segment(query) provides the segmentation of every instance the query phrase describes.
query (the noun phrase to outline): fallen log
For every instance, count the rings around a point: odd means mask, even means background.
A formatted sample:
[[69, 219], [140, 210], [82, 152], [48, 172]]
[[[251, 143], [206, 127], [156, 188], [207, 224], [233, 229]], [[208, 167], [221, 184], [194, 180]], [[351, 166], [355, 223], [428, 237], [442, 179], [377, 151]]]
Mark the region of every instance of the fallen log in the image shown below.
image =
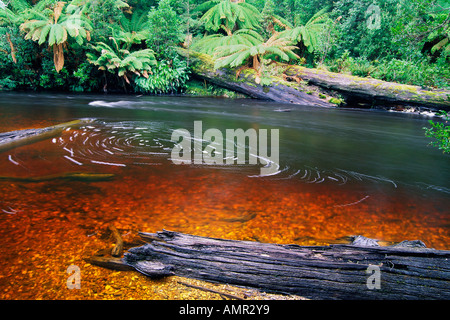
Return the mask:
[[[335, 97], [342, 97], [347, 104], [362, 102], [372, 105], [407, 105], [437, 109], [450, 110], [450, 90], [440, 90], [390, 82], [369, 78], [365, 78], [318, 69], [280, 63], [276, 63], [280, 76], [266, 75], [272, 79], [272, 84], [265, 86], [260, 85], [255, 82], [255, 74], [243, 72], [236, 78], [236, 70], [226, 68], [214, 70], [214, 61], [211, 56], [190, 51], [189, 58], [193, 61], [192, 68], [194, 75], [222, 87], [242, 93], [254, 98], [298, 104], [329, 107], [342, 104], [345, 102]], [[181, 55], [188, 56], [187, 50], [179, 49]]]
[[73, 121], [52, 126], [44, 128], [32, 129], [27, 129], [8, 132], [0, 133], [0, 153], [17, 147], [26, 145], [30, 144], [47, 139], [55, 137], [61, 134], [65, 129], [82, 125], [89, 123], [93, 121], [93, 119], [81, 119]]
[[292, 77], [298, 77], [312, 84], [327, 90], [333, 90], [348, 97], [346, 98], [359, 99], [373, 103], [382, 103], [402, 105], [408, 105], [428, 107], [439, 109], [450, 110], [450, 90], [440, 90], [426, 89], [419, 86], [408, 85], [368, 78], [364, 78], [351, 75], [330, 72], [325, 70], [306, 68], [301, 66], [285, 65], [285, 75]]
[[217, 85], [246, 95], [254, 98], [279, 102], [326, 107], [335, 107], [336, 105], [329, 102], [331, 96], [321, 95], [304, 84], [303, 86], [294, 81], [287, 81], [281, 73], [279, 76], [271, 76], [271, 85], [262, 85], [255, 82], [256, 74], [250, 70], [242, 72], [237, 76], [236, 71], [226, 68], [214, 70], [214, 61], [211, 56], [191, 51], [188, 54], [187, 50], [179, 48], [178, 51], [181, 55], [189, 57], [194, 75], [200, 78]]
[[[131, 248], [124, 254], [122, 268], [130, 267], [152, 278], [156, 278], [174, 275], [202, 280], [257, 288], [263, 291], [292, 294], [314, 299], [450, 299], [450, 251], [427, 249], [421, 241], [407, 241], [391, 246], [379, 246], [376, 241], [359, 236], [354, 238], [353, 243], [324, 246], [310, 246], [286, 245], [210, 238], [168, 231], [153, 233], [139, 233], [147, 243], [141, 246]], [[90, 263], [115, 268], [104, 261], [97, 264], [94, 258]], [[113, 262], [117, 264], [117, 257]]]

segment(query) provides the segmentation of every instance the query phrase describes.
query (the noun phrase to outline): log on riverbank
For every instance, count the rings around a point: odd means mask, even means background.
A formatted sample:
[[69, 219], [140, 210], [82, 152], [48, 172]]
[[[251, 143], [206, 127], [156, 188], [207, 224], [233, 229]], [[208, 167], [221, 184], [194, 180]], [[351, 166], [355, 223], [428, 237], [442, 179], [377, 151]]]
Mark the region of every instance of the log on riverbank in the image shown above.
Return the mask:
[[214, 70], [214, 60], [208, 55], [190, 51], [189, 53], [183, 49], [178, 49], [179, 53], [186, 57], [189, 55], [191, 69], [193, 70], [194, 75], [200, 78], [224, 88], [244, 94], [253, 98], [278, 102], [317, 106], [324, 107], [335, 107], [336, 105], [328, 101], [332, 98], [325, 95], [318, 96], [320, 94], [305, 85], [301, 86], [293, 80], [289, 82], [283, 75], [277, 76], [271, 76], [272, 81], [271, 85], [266, 85], [257, 84], [255, 80], [256, 76], [255, 73], [248, 69], [236, 76], [236, 70], [231, 70], [226, 68]]
[[92, 264], [125, 270], [130, 267], [152, 278], [157, 278], [174, 275], [208, 281], [257, 288], [263, 291], [298, 295], [313, 299], [450, 299], [450, 251], [437, 250], [428, 248], [420, 241], [407, 241], [391, 246], [379, 246], [376, 241], [359, 236], [353, 238], [353, 243], [324, 246], [310, 246], [288, 245], [219, 239], [198, 236], [168, 231], [153, 233], [139, 233], [143, 240], [148, 242], [141, 246], [128, 249], [123, 258], [122, 265], [116, 257], [110, 263], [104, 258], [87, 260]]
[[48, 127], [43, 128], [31, 129], [27, 129], [8, 132], [0, 133], [0, 153], [17, 147], [26, 145], [30, 144], [47, 139], [55, 137], [61, 134], [65, 129], [82, 125], [89, 123], [93, 121], [92, 119], [80, 119], [69, 122], [63, 123]]
[[335, 73], [324, 70], [315, 69], [296, 66], [285, 65], [285, 69], [284, 74], [291, 77], [298, 77], [312, 84], [327, 90], [333, 90], [345, 95], [348, 99], [368, 101], [374, 103], [398, 104], [428, 107], [437, 109], [450, 110], [450, 90], [437, 90], [415, 86], [383, 81], [370, 78], [365, 78], [344, 74]]
[[[371, 105], [379, 105], [396, 106], [403, 105], [423, 107], [435, 109], [450, 110], [450, 90], [439, 90], [390, 82], [369, 78], [365, 78], [323, 70], [279, 63], [273, 66], [279, 75], [265, 75], [272, 79], [272, 83], [266, 87], [255, 83], [255, 74], [250, 71], [241, 73], [236, 78], [236, 71], [225, 68], [214, 70], [214, 61], [211, 56], [190, 51], [189, 55], [193, 72], [197, 76], [219, 86], [242, 93], [254, 98], [298, 104], [330, 107], [345, 103], [352, 105], [361, 102]], [[188, 52], [183, 49], [179, 49], [180, 54], [188, 57]], [[339, 97], [344, 98], [344, 102]]]

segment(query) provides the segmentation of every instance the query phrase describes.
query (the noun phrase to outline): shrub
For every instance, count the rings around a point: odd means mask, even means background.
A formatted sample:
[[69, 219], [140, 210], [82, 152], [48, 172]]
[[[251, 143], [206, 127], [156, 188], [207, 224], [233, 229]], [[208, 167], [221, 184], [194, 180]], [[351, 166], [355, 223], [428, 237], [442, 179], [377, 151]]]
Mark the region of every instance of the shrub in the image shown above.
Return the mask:
[[149, 74], [147, 78], [142, 76], [136, 77], [134, 81], [135, 85], [135, 91], [140, 92], [154, 94], [175, 93], [182, 92], [185, 88], [185, 84], [189, 77], [186, 62], [179, 59], [179, 58], [175, 58], [170, 61], [164, 60], [157, 63], [156, 67], [152, 68], [152, 74]]
[[431, 142], [430, 145], [437, 147], [445, 153], [450, 153], [450, 125], [445, 125], [450, 119], [450, 112], [441, 111], [440, 113], [443, 118], [445, 122], [434, 122], [433, 120], [429, 120], [430, 125], [431, 123], [431, 128], [424, 128], [426, 137], [435, 139], [435, 141]]

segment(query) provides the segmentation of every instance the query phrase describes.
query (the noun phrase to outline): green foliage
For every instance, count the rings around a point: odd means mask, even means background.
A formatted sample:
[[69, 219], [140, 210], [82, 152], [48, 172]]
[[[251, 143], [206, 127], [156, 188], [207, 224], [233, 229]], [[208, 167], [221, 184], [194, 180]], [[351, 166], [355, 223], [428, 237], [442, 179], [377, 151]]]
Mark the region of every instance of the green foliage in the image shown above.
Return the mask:
[[279, 35], [282, 37], [290, 38], [293, 42], [302, 44], [311, 53], [317, 49], [320, 35], [325, 29], [326, 24], [328, 20], [328, 15], [326, 8], [321, 10], [312, 16], [310, 20], [304, 25], [298, 26], [292, 29], [288, 29], [284, 31]]
[[8, 76], [4, 78], [0, 78], [0, 91], [12, 90], [16, 88], [17, 86], [17, 82], [14, 80], [13, 80], [11, 76]]
[[252, 5], [242, 1], [233, 2], [229, 0], [211, 0], [197, 7], [196, 10], [201, 11], [207, 10], [200, 20], [200, 21], [205, 23], [205, 29], [208, 31], [216, 32], [222, 29], [229, 35], [236, 29], [256, 29], [260, 28], [260, 18], [261, 20], [260, 12]]
[[187, 70], [186, 62], [176, 58], [170, 61], [161, 61], [153, 68], [153, 72], [146, 77], [141, 76], [137, 76], [134, 81], [135, 85], [135, 91], [140, 92], [154, 94], [158, 94], [177, 93], [182, 92], [185, 88], [186, 83], [189, 78]]
[[445, 121], [441, 122], [429, 120], [431, 127], [429, 128], [424, 127], [425, 132], [425, 136], [434, 139], [430, 144], [431, 145], [443, 151], [443, 153], [450, 153], [450, 125], [446, 125], [450, 119], [450, 112], [441, 111], [440, 114]]
[[382, 80], [422, 86], [438, 87], [445, 88], [445, 87], [450, 88], [450, 70], [447, 63], [443, 60], [439, 63], [431, 64], [425, 59], [417, 61], [410, 61], [395, 59], [385, 60], [378, 64], [377, 69], [372, 75], [374, 77]]
[[450, 70], [447, 63], [444, 58], [439, 59], [436, 63], [431, 64], [427, 59], [423, 58], [420, 60], [412, 61], [397, 59], [387, 59], [370, 61], [364, 57], [352, 58], [349, 51], [345, 51], [340, 58], [334, 60], [328, 67], [331, 72], [349, 73], [356, 76], [365, 77], [370, 77], [386, 81], [429, 87], [450, 88]]
[[253, 30], [247, 29], [242, 29], [237, 31], [230, 35], [216, 34], [206, 36], [195, 42], [192, 46], [192, 50], [211, 55], [213, 55], [216, 48], [229, 46], [240, 45], [254, 46], [255, 45], [261, 44], [264, 40], [261, 35], [257, 32]]
[[70, 90], [76, 92], [92, 92], [98, 90], [100, 86], [99, 80], [101, 76], [94, 66], [94, 65], [88, 62], [82, 62], [73, 73], [74, 81], [70, 86]]
[[439, 51], [441, 55], [445, 57], [450, 56], [450, 5], [447, 10], [433, 15], [434, 19], [439, 23], [438, 27], [429, 34], [427, 38], [428, 41], [432, 41], [432, 43], [435, 43], [431, 49], [431, 53], [433, 54]]
[[[423, 86], [450, 88], [450, 3], [446, 0], [264, 0], [192, 0], [188, 1], [166, 0], [70, 0], [63, 2], [56, 0], [11, 0], [0, 2], [0, 85], [5, 89], [51, 89], [77, 91], [96, 91], [108, 88], [113, 91], [139, 88], [135, 81], [140, 83], [142, 92], [179, 92], [177, 84], [167, 90], [154, 84], [167, 82], [161, 78], [173, 79], [169, 61], [179, 59], [175, 49], [179, 45], [219, 58], [217, 67], [226, 66], [254, 68], [258, 80], [263, 84], [270, 83], [271, 60], [292, 62], [300, 56], [296, 63], [313, 67], [317, 62], [333, 71], [350, 73], [354, 75]], [[188, 73], [187, 69], [178, 74], [177, 78], [186, 78]]]
[[189, 95], [200, 96], [216, 96], [232, 98], [245, 98], [246, 96], [242, 94], [220, 87], [208, 82], [195, 79], [191, 79], [187, 81], [185, 93]]
[[397, 48], [392, 40], [393, 38], [391, 27], [392, 21], [395, 20], [395, 13], [397, 9], [398, 0], [381, 0], [377, 1], [375, 6], [372, 0], [339, 0], [333, 5], [332, 15], [333, 19], [341, 17], [337, 27], [339, 40], [336, 44], [336, 52], [339, 56], [346, 50], [350, 51], [351, 56], [355, 57], [362, 56], [370, 60], [379, 59], [383, 56], [391, 57], [395, 52]]
[[53, 63], [52, 58], [53, 58], [51, 54], [47, 54], [43, 57], [41, 67], [42, 65], [42, 71], [39, 75], [38, 82], [38, 88], [45, 90], [63, 90], [68, 89], [68, 84], [69, 72], [67, 68], [62, 68], [58, 73], [53, 67]]
[[0, 7], [0, 25], [19, 25], [24, 22], [25, 18], [24, 13], [31, 8], [28, 2], [24, 0], [14, 0], [9, 5], [10, 9], [4, 4], [3, 8]]
[[[266, 41], [254, 44], [250, 43], [230, 45], [226, 45], [216, 48], [214, 55], [217, 59], [215, 65], [216, 69], [228, 66], [233, 67], [237, 67], [243, 64], [249, 57], [259, 61], [263, 58], [272, 57], [276, 56], [285, 61], [289, 61], [291, 59], [297, 59], [298, 57], [292, 50], [296, 49], [291, 44], [291, 40], [284, 38], [279, 38], [276, 34]], [[258, 66], [253, 65], [254, 69]]]
[[[278, 58], [284, 61], [288, 61], [291, 59], [296, 59], [300, 58], [292, 51], [297, 47], [291, 46], [292, 43], [290, 39], [279, 37], [275, 34], [265, 42], [261, 42], [256, 44], [245, 44], [227, 45], [215, 48], [214, 57], [216, 58], [215, 65], [215, 69], [226, 67], [234, 68], [242, 65], [250, 59], [252, 60], [252, 67], [256, 72], [256, 83], [261, 83], [263, 59], [273, 59]], [[263, 84], [268, 84], [265, 78]]]
[[87, 54], [89, 62], [99, 67], [99, 70], [105, 70], [113, 74], [117, 73], [118, 77], [123, 77], [126, 82], [130, 83], [129, 77], [130, 73], [134, 73], [140, 76], [148, 76], [148, 73], [152, 71], [152, 66], [156, 65], [156, 62], [153, 50], [149, 49], [138, 50], [133, 52], [131, 52], [126, 49], [121, 49], [113, 39], [115, 47], [114, 49], [106, 43], [100, 42], [93, 48], [101, 55], [99, 55], [92, 53]]
[[129, 10], [129, 6], [126, 1], [114, 0], [75, 0], [70, 3], [81, 7], [82, 9], [81, 13], [88, 18], [92, 26], [91, 38], [93, 42], [106, 42], [111, 35], [111, 29], [120, 25], [121, 21], [124, 17], [124, 11]]
[[154, 50], [158, 54], [164, 56], [170, 51], [171, 47], [182, 41], [183, 37], [180, 26], [180, 20], [175, 10], [170, 5], [170, 0], [161, 0], [157, 8], [153, 7], [148, 14], [148, 25], [149, 31], [147, 41], [148, 47]]
[[120, 20], [120, 26], [112, 28], [112, 36], [116, 41], [124, 43], [129, 50], [133, 44], [140, 44], [144, 41], [149, 37], [148, 22], [146, 13], [134, 12], [129, 19], [125, 16], [122, 16]]
[[25, 38], [26, 40], [30, 39], [38, 42], [39, 45], [46, 43], [48, 47], [53, 47], [55, 69], [58, 73], [63, 67], [64, 63], [63, 45], [67, 42], [70, 35], [79, 45], [83, 44], [84, 39], [90, 39], [90, 34], [89, 32], [92, 28], [89, 21], [85, 16], [81, 14], [81, 9], [73, 5], [66, 7], [66, 2], [58, 2], [52, 4], [52, 8], [37, 5], [27, 13], [27, 20], [19, 27], [26, 33]]

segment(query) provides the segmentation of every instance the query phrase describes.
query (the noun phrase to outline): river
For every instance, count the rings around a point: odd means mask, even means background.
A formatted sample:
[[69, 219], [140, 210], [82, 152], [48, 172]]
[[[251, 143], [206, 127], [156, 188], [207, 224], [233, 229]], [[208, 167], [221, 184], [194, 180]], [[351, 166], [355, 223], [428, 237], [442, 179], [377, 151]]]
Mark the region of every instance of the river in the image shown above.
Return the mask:
[[[214, 98], [12, 93], [1, 93], [0, 98], [0, 132], [43, 127], [82, 118], [96, 119], [91, 123], [65, 130], [60, 136], [0, 153], [0, 176], [19, 177], [33, 177], [71, 172], [110, 173], [115, 175], [115, 180], [94, 182], [58, 180], [40, 182], [0, 181], [0, 229], [2, 234], [3, 286], [13, 275], [12, 266], [20, 266], [21, 256], [31, 255], [30, 248], [40, 248], [38, 260], [43, 263], [58, 252], [58, 263], [65, 265], [106, 240], [101, 237], [108, 223], [114, 223], [126, 238], [140, 231], [153, 232], [164, 229], [215, 237], [269, 242], [314, 245], [338, 242], [350, 235], [362, 235], [391, 243], [406, 240], [420, 239], [429, 247], [448, 250], [450, 243], [450, 156], [427, 144], [431, 141], [424, 136], [423, 127], [428, 126], [428, 116], [371, 110], [319, 108], [279, 104], [248, 99], [222, 99]], [[180, 128], [193, 133], [195, 121], [201, 121], [203, 130], [214, 128], [225, 134], [227, 129], [279, 130], [279, 157], [274, 165], [277, 169], [269, 175], [260, 174], [263, 164], [174, 164], [171, 155], [175, 142], [171, 140], [172, 132]]]

